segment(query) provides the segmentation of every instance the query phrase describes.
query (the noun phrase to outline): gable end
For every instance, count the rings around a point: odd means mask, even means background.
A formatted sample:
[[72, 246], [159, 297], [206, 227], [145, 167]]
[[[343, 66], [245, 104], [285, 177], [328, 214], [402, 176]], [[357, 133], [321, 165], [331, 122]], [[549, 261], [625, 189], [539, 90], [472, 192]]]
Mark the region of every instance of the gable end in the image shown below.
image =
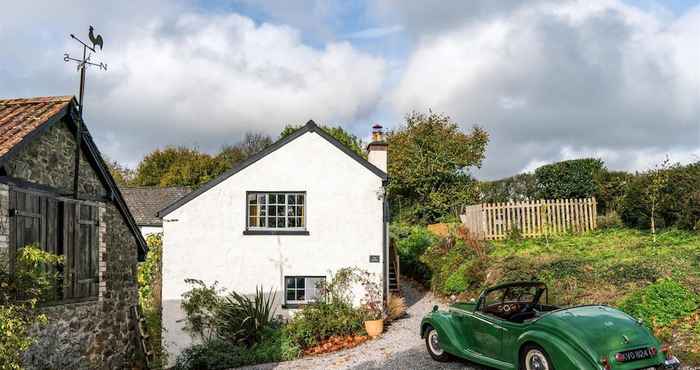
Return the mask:
[[234, 166], [233, 168], [227, 171], [218, 177], [208, 182], [196, 190], [166, 207], [158, 212], [158, 216], [162, 218], [198, 196], [254, 163], [299, 137], [308, 132], [315, 132], [320, 136], [357, 162], [385, 181], [389, 178], [386, 173], [372, 164], [344, 145], [317, 125], [313, 120], [309, 120], [306, 124], [289, 135], [277, 141], [266, 148]]

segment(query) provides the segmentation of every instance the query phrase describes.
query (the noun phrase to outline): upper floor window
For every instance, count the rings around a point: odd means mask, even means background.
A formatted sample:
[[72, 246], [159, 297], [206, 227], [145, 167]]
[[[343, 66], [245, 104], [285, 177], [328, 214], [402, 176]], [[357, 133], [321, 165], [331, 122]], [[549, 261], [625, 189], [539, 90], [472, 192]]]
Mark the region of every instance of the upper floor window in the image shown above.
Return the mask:
[[247, 192], [247, 229], [252, 230], [305, 230], [306, 226], [305, 215], [305, 192]]

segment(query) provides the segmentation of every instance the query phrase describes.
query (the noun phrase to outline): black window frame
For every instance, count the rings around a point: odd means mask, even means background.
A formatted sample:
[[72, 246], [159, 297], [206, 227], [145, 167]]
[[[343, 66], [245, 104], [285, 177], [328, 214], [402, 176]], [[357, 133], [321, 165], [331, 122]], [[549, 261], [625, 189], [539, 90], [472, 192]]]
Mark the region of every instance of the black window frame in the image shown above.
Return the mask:
[[[315, 302], [317, 300], [308, 300], [305, 296], [303, 301], [297, 300], [289, 300], [287, 295], [288, 291], [288, 279], [305, 279], [305, 285], [304, 290], [306, 295], [307, 284], [306, 283], [306, 279], [322, 279], [323, 281], [327, 281], [327, 276], [323, 275], [285, 275], [283, 283], [283, 291], [284, 301], [283, 308], [290, 309], [299, 308], [311, 303]], [[295, 287], [294, 290], [300, 290]]]
[[[244, 203], [245, 203], [245, 228], [243, 232], [244, 235], [310, 235], [308, 228], [307, 216], [308, 212], [307, 191], [291, 190], [289, 191], [246, 191]], [[303, 223], [303, 227], [260, 227], [250, 226], [250, 210], [249, 199], [250, 195], [260, 195], [263, 194], [269, 197], [269, 195], [280, 195], [282, 194], [286, 196], [291, 194], [303, 196], [303, 214], [301, 217]], [[285, 225], [288, 225], [288, 219], [285, 220]], [[287, 200], [285, 200], [285, 205], [288, 206]], [[284, 216], [288, 218], [289, 214]]]

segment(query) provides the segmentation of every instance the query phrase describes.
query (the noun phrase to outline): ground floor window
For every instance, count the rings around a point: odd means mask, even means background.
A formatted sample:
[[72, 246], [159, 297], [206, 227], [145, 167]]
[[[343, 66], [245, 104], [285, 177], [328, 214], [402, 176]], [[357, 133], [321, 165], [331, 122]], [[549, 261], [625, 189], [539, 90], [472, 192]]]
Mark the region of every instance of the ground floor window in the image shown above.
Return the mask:
[[325, 277], [317, 276], [287, 276], [285, 279], [285, 304], [305, 304], [316, 301], [319, 297], [320, 288], [320, 284], [325, 281]]

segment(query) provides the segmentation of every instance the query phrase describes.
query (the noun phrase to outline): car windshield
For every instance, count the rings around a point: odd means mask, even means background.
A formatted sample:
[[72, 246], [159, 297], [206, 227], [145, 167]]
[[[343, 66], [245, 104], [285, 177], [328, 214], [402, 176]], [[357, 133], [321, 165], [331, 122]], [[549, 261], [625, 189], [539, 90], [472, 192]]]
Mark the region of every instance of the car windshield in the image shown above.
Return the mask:
[[545, 288], [541, 285], [535, 285], [530, 284], [526, 285], [516, 285], [506, 286], [490, 291], [485, 295], [483, 303], [485, 307], [495, 304], [507, 302], [516, 303], [534, 303], [537, 298], [539, 290]]

